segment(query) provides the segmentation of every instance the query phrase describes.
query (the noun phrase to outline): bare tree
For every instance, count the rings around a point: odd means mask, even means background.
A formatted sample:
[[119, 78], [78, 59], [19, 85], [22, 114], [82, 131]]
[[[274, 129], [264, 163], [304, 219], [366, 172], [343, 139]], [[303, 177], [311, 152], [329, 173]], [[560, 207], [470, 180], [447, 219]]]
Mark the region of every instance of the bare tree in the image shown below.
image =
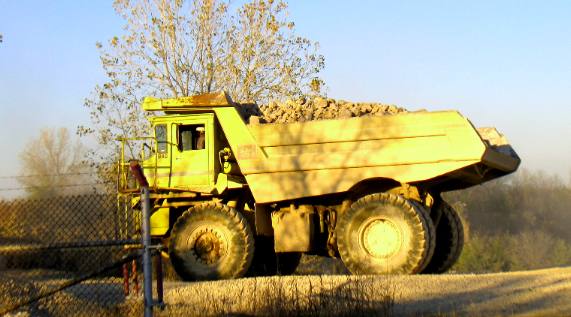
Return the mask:
[[[324, 65], [324, 58], [317, 53], [317, 44], [295, 35], [294, 24], [287, 20], [287, 4], [278, 0], [253, 0], [238, 7], [235, 13], [231, 13], [229, 1], [221, 0], [116, 0], [114, 4], [115, 10], [126, 22], [124, 35], [112, 38], [107, 45], [98, 44], [102, 65], [108, 79], [102, 86], [96, 86], [91, 96], [86, 99], [85, 106], [91, 111], [92, 127], [79, 127], [79, 135], [96, 134], [99, 144], [106, 146], [113, 143], [118, 136], [146, 135], [148, 127], [139, 106], [144, 96], [175, 97], [222, 90], [227, 91], [235, 101], [264, 103], [270, 99], [299, 96], [311, 92], [318, 92], [323, 82], [317, 76]], [[106, 160], [109, 155], [99, 151]]]
[[87, 171], [87, 166], [84, 162], [86, 150], [79, 141], [73, 141], [70, 136], [69, 131], [65, 128], [57, 129], [42, 129], [38, 138], [30, 141], [25, 148], [20, 154], [20, 158], [22, 162], [22, 177], [18, 178], [19, 182], [23, 185], [30, 196], [37, 197], [51, 196], [65, 194], [75, 194], [84, 192], [90, 189], [88, 186], [78, 186], [78, 184], [86, 184], [89, 180], [89, 175]]

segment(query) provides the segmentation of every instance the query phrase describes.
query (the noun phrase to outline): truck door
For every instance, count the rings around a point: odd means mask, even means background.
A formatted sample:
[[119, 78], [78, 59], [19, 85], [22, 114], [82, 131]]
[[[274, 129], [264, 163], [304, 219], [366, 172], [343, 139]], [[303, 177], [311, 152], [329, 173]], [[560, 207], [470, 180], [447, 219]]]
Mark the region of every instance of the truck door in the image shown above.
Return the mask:
[[172, 142], [173, 145], [172, 156], [171, 180], [170, 187], [175, 188], [200, 190], [200, 187], [207, 187], [211, 185], [211, 170], [209, 157], [212, 128], [209, 124], [208, 120], [188, 120], [180, 123], [176, 125], [176, 132], [172, 135], [177, 139]]
[[151, 159], [150, 169], [150, 173], [154, 178], [151, 184], [158, 187], [168, 187], [169, 185], [170, 172], [171, 168], [170, 158], [172, 151], [171, 146], [168, 141], [170, 138], [167, 132], [167, 124], [161, 123], [155, 125], [156, 152], [156, 156]]

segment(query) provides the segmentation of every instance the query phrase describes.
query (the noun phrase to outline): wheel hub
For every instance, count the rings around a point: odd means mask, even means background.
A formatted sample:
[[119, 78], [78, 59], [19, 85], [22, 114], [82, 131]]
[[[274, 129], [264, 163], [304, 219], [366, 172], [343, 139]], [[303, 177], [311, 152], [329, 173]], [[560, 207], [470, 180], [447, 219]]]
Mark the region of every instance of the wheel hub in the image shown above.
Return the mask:
[[197, 260], [198, 260], [204, 264], [213, 264], [219, 261], [227, 252], [227, 243], [222, 233], [214, 229], [205, 228], [194, 232], [196, 233], [189, 238], [194, 242], [192, 249]]
[[388, 258], [398, 252], [402, 246], [402, 230], [394, 223], [387, 219], [374, 219], [374, 220], [367, 222], [362, 228], [360, 236], [361, 244], [367, 253], [376, 258]]

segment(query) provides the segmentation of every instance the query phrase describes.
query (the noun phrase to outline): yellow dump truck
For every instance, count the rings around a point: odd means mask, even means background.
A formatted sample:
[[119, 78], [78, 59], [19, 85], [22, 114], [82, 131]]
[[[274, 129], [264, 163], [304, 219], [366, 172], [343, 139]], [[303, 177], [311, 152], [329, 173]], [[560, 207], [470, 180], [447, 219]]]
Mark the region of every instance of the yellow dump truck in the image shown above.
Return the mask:
[[[294, 272], [302, 253], [339, 257], [353, 274], [393, 274], [440, 273], [449, 269], [459, 257], [463, 244], [463, 231], [460, 219], [454, 209], [441, 198], [442, 192], [470, 187], [510, 173], [517, 169], [520, 160], [503, 136], [493, 128], [477, 129], [457, 111], [420, 112], [285, 124], [265, 124], [243, 118], [239, 107], [224, 92], [173, 99], [146, 98], [142, 106], [145, 111], [161, 114], [149, 117], [154, 135], [138, 139], [142, 145], [140, 163], [150, 184], [152, 205], [151, 234], [167, 242], [170, 259], [178, 275], [189, 280], [234, 278], [249, 274], [288, 274]], [[137, 209], [138, 201], [128, 168], [127, 139], [123, 139], [119, 173], [119, 196], [128, 200]]]

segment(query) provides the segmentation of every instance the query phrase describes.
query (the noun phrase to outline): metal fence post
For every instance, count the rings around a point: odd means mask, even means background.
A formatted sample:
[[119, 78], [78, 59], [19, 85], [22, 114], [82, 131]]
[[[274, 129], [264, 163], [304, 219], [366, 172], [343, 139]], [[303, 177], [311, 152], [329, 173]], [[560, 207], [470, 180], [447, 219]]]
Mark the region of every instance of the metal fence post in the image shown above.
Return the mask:
[[152, 282], [151, 244], [150, 225], [150, 210], [149, 189], [147, 185], [142, 188], [142, 217], [143, 215], [142, 224], [143, 253], [143, 264], [144, 286], [144, 296], [145, 306], [144, 317], [151, 317], [153, 313]]
[[151, 248], [150, 221], [151, 207], [150, 209], [149, 185], [144, 175], [141, 167], [137, 161], [130, 161], [130, 168], [133, 174], [139, 183], [141, 187], [142, 217], [142, 232], [143, 254], [143, 267], [144, 289], [144, 303], [145, 307], [144, 312], [144, 317], [152, 317], [153, 311], [152, 284], [152, 267]]
[[155, 266], [156, 268], [156, 276], [157, 282], [156, 286], [157, 294], [157, 306], [158, 304], [162, 310], [164, 308], [163, 291], [163, 275], [162, 262], [161, 251], [159, 248], [156, 258], [157, 261]]

